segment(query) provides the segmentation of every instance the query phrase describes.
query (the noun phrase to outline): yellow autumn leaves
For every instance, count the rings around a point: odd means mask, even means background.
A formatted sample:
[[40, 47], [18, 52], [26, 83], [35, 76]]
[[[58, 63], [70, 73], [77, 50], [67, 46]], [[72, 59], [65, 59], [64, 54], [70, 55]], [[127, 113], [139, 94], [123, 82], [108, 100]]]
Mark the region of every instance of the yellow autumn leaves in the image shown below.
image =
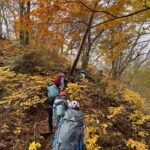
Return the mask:
[[109, 119], [113, 118], [121, 114], [124, 109], [124, 106], [120, 106], [118, 107], [109, 107], [110, 116], [109, 114], [107, 117]]
[[134, 105], [139, 108], [143, 107], [144, 101], [144, 99], [137, 93], [127, 89], [125, 89], [123, 93], [123, 96], [124, 100], [133, 105]]
[[145, 143], [133, 140], [134, 139], [128, 139], [130, 140], [126, 141], [126, 145], [131, 148], [137, 150], [148, 150], [148, 147], [149, 146], [145, 145]]
[[29, 146], [29, 149], [27, 150], [37, 150], [41, 148], [41, 144], [37, 142], [33, 141]]
[[79, 85], [76, 83], [69, 83], [67, 89], [66, 89], [68, 94], [69, 94], [71, 100], [74, 100], [81, 101], [86, 99], [86, 95], [84, 89], [88, 87], [85, 85]]
[[86, 135], [87, 149], [90, 150], [98, 150], [100, 149], [100, 145], [97, 143], [100, 138], [98, 133], [99, 129], [99, 125], [100, 123], [98, 119], [96, 119], [97, 117], [98, 116], [93, 114], [91, 115], [86, 115], [86, 119], [85, 119], [87, 127], [86, 128]]
[[[9, 126], [5, 123], [4, 123], [1, 128], [1, 132], [2, 134], [6, 134], [10, 132]], [[16, 127], [13, 131], [13, 132], [15, 135], [19, 135], [20, 134], [22, 129], [20, 128], [22, 127]]]

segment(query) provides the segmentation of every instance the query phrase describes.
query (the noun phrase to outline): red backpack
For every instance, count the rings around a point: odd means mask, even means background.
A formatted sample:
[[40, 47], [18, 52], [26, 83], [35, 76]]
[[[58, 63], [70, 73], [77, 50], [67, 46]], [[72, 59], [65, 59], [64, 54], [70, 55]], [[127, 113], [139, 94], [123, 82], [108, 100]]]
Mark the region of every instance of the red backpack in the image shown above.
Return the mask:
[[61, 84], [61, 77], [62, 76], [58, 75], [55, 77], [54, 84], [59, 85]]

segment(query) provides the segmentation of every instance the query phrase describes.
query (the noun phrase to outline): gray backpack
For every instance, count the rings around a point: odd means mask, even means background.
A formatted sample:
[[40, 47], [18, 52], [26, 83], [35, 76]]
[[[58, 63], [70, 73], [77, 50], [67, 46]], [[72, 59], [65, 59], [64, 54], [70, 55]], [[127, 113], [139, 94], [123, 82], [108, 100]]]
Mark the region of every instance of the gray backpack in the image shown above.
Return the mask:
[[[64, 117], [61, 121], [59, 126], [56, 132], [53, 144], [53, 150], [75, 150], [79, 149], [76, 147], [81, 147], [82, 144], [83, 146], [83, 139], [84, 125], [83, 120], [84, 122], [84, 116], [82, 112], [77, 110], [72, 109], [68, 109], [65, 113]], [[83, 148], [78, 148], [81, 149]]]

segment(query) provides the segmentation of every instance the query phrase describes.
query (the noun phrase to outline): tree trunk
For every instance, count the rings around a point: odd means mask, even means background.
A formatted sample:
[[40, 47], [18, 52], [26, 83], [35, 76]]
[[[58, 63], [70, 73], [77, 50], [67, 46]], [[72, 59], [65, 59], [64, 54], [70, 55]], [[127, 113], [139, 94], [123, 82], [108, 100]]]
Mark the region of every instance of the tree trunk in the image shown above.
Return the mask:
[[116, 80], [117, 78], [117, 69], [115, 65], [115, 61], [113, 61], [112, 64], [112, 68], [111, 72], [112, 76], [112, 79]]
[[[30, 18], [30, 2], [31, 1], [27, 2], [26, 18], [27, 18], [26, 21], [26, 25], [28, 26]], [[25, 39], [24, 43], [25, 45], [29, 45], [29, 32], [27, 28], [25, 34]]]
[[80, 57], [81, 53], [83, 49], [84, 44], [87, 37], [88, 33], [90, 29], [90, 25], [91, 26], [94, 14], [94, 12], [92, 12], [89, 20], [88, 23], [87, 29], [86, 29], [80, 44], [78, 53], [75, 59], [71, 69], [70, 71], [70, 75], [72, 75], [76, 67]]
[[9, 28], [8, 22], [7, 15], [4, 10], [2, 6], [1, 9], [1, 11], [5, 25], [6, 29], [6, 35], [5, 35], [7, 39], [10, 39]]
[[24, 2], [21, 1], [19, 4], [20, 12], [20, 25], [21, 23], [20, 32], [20, 36], [19, 34], [20, 38], [20, 44], [23, 45], [24, 45], [24, 18], [23, 20], [24, 14]]
[[0, 39], [4, 38], [3, 37], [2, 24], [2, 19], [3, 21], [2, 16], [2, 11], [0, 7]]
[[92, 44], [91, 41], [91, 36], [90, 31], [89, 31], [87, 43], [87, 49], [86, 47], [84, 54], [83, 52], [82, 61], [82, 68], [85, 69], [87, 68], [89, 61], [89, 57], [91, 49]]

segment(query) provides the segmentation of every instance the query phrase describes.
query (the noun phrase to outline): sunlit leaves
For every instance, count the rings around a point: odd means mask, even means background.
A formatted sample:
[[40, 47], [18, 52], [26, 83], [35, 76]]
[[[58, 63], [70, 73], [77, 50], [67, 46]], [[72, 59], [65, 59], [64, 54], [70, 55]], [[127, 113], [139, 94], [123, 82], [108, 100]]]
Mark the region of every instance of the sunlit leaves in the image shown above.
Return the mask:
[[81, 101], [86, 99], [86, 95], [85, 94], [84, 89], [88, 87], [85, 85], [79, 85], [76, 83], [69, 83], [67, 89], [67, 93], [69, 93], [71, 101], [72, 100], [77, 100]]
[[129, 117], [131, 121], [132, 120], [133, 127], [134, 126], [136, 126], [144, 124], [146, 121], [150, 120], [150, 116], [147, 116], [142, 113], [143, 112], [138, 111], [134, 111], [133, 114], [132, 113]]
[[37, 142], [33, 141], [29, 146], [29, 149], [27, 150], [37, 150], [41, 148], [41, 144]]
[[138, 93], [131, 91], [127, 89], [124, 91], [124, 95], [123, 96], [125, 101], [129, 102], [130, 103], [135, 105], [135, 107], [136, 105], [138, 109], [139, 108], [143, 107], [144, 102], [144, 98], [141, 97]]
[[120, 106], [118, 107], [109, 107], [110, 116], [109, 114], [107, 117], [109, 119], [111, 119], [117, 116], [118, 115], [119, 115], [123, 112], [124, 108], [124, 106]]
[[131, 148], [137, 150], [148, 150], [148, 146], [144, 143], [142, 141], [140, 142], [132, 139], [128, 139], [130, 140], [126, 141], [126, 145]]
[[99, 129], [99, 122], [98, 118], [97, 120], [95, 120], [97, 117], [96, 113], [94, 116], [94, 114], [92, 115], [87, 115], [86, 118], [86, 123], [87, 125], [86, 132], [87, 148], [90, 150], [99, 150], [101, 148], [100, 145], [97, 144], [98, 141], [100, 137], [97, 133], [98, 133]]
[[20, 127], [16, 127], [16, 128], [13, 132], [15, 133], [13, 134], [19, 135], [21, 132], [22, 128]]
[[3, 133], [4, 134], [9, 132], [9, 126], [5, 123], [4, 123], [1, 128], [1, 133]]

